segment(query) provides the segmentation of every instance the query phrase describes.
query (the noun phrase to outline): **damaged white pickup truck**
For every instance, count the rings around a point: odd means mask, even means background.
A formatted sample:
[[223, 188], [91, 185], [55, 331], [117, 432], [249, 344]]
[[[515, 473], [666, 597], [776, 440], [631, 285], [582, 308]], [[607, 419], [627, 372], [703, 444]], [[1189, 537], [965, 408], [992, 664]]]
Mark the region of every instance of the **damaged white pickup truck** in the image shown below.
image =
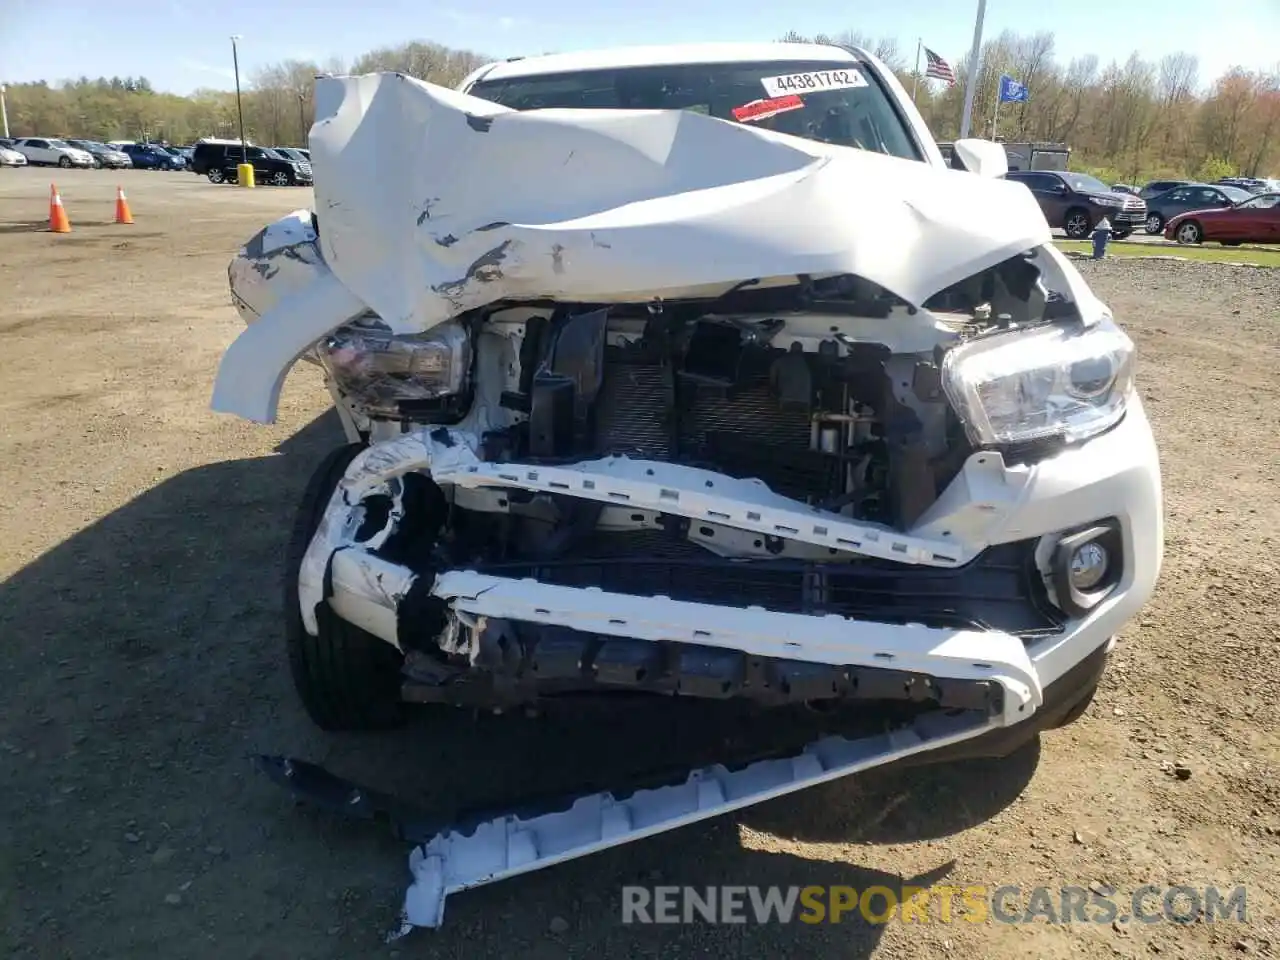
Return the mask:
[[[655, 789], [581, 796], [539, 811], [512, 812], [418, 836], [405, 927], [438, 925], [447, 893], [548, 865], [895, 760], [1005, 754], [1040, 731], [1070, 722], [1089, 704], [1115, 635], [1151, 595], [1163, 556], [1161, 489], [1155, 445], [1133, 382], [1133, 345], [1051, 239], [1038, 205], [1023, 185], [1006, 182], [1002, 149], [976, 140], [955, 144], [966, 169], [950, 169], [893, 73], [864, 51], [817, 45], [761, 44], [633, 49], [508, 61], [480, 69], [456, 93], [397, 74], [319, 79], [312, 141], [316, 203], [253, 236], [229, 267], [232, 295], [248, 327], [227, 351], [216, 380], [213, 408], [271, 423], [283, 378], [299, 357], [319, 365], [351, 442], [323, 462], [305, 495], [290, 549], [285, 616], [292, 675], [309, 715], [326, 730], [395, 724], [410, 702], [505, 708], [566, 694], [640, 693], [753, 700], [763, 708], [800, 702], [857, 703], [885, 718], [879, 734], [823, 737], [791, 756], [694, 770]], [[380, 799], [286, 760], [274, 767], [282, 781], [338, 790], [336, 805], [366, 814]]]

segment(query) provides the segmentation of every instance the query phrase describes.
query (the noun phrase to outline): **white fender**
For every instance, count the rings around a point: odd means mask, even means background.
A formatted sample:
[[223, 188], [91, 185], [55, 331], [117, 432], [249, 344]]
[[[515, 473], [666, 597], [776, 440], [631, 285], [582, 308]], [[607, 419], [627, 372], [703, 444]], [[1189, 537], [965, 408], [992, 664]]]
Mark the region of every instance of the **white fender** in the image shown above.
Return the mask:
[[292, 292], [239, 335], [226, 351], [219, 366], [210, 407], [216, 412], [232, 414], [254, 422], [269, 424], [275, 422], [280, 390], [290, 368], [309, 347], [322, 337], [366, 311], [366, 306], [330, 272], [316, 274], [314, 282]]

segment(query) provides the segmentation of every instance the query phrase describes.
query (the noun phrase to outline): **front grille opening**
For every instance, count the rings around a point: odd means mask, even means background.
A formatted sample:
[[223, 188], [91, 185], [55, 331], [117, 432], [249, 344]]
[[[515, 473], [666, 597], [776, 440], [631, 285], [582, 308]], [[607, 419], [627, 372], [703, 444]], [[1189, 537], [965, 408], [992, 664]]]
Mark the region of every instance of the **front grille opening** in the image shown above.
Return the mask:
[[633, 596], [664, 596], [677, 600], [743, 608], [760, 607], [779, 612], [818, 615], [835, 614], [849, 618], [891, 623], [919, 623], [925, 626], [998, 630], [1029, 640], [1058, 632], [1065, 620], [1048, 602], [1034, 560], [1035, 540], [993, 547], [962, 568], [940, 569], [872, 559], [841, 563], [778, 560], [750, 560], [717, 558], [695, 544], [659, 530], [596, 534], [582, 544], [571, 559], [490, 563], [480, 569], [505, 577], [529, 577], [546, 584], [593, 588]]

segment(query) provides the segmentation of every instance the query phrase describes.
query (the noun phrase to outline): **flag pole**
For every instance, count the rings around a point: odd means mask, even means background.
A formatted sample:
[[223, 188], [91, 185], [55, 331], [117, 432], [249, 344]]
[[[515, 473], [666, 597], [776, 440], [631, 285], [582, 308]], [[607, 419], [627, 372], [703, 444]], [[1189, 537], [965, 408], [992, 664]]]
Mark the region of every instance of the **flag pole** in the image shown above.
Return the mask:
[[969, 70], [966, 87], [960, 135], [961, 139], [969, 137], [972, 118], [974, 96], [980, 61], [982, 32], [985, 12], [986, 0], [978, 0], [977, 12], [970, 58]]
[[995, 102], [993, 112], [991, 138], [994, 142], [997, 137], [998, 111], [1001, 100], [1001, 87], [1004, 80], [1001, 78], [997, 85]]
[[913, 75], [913, 80], [912, 97], [913, 105], [916, 105], [918, 84], [920, 73], [920, 59], [922, 43], [922, 38], [918, 37], [917, 50], [917, 54], [915, 60], [915, 69]]

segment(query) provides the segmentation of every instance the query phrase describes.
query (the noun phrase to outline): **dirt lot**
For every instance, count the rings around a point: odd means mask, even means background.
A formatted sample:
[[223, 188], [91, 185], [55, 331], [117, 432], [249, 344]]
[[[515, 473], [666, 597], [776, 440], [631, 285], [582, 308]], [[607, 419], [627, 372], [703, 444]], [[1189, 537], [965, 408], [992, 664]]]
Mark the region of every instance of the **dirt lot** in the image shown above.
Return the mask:
[[[288, 518], [310, 469], [338, 435], [317, 378], [307, 369], [288, 380], [276, 426], [251, 426], [206, 410], [218, 355], [240, 329], [225, 288], [225, 264], [237, 245], [269, 218], [310, 203], [309, 190], [216, 188], [189, 174], [64, 172], [57, 177], [75, 232], [67, 237], [38, 232], [46, 216], [47, 172], [1, 170], [0, 183], [0, 352], [4, 510], [0, 511], [0, 688], [0, 955], [22, 957], [591, 957], [716, 955], [870, 957], [1186, 957], [1280, 955], [1280, 709], [1276, 594], [1280, 547], [1280, 271], [1160, 262], [1085, 263], [1083, 269], [1139, 342], [1141, 387], [1162, 444], [1169, 527], [1166, 565], [1157, 598], [1123, 636], [1114, 666], [1086, 718], [1004, 763], [877, 773], [451, 899], [445, 928], [383, 947], [407, 878], [404, 848], [378, 828], [340, 823], [290, 805], [245, 759], [260, 750], [305, 756], [372, 783], [417, 791], [433, 809], [499, 796], [514, 785], [589, 776], [581, 759], [600, 749], [615, 761], [679, 735], [671, 723], [650, 728], [444, 716], [379, 738], [322, 736], [305, 721], [286, 676], [278, 619], [278, 563]], [[1143, 884], [1248, 885], [1249, 923], [1017, 926], [995, 924], [625, 927], [619, 922], [622, 884], [896, 884], [912, 880], [956, 884], [1108, 884], [1129, 892]], [[115, 182], [126, 184], [137, 223], [110, 225]], [[1190, 770], [1186, 780], [1166, 772], [1176, 759]]]

